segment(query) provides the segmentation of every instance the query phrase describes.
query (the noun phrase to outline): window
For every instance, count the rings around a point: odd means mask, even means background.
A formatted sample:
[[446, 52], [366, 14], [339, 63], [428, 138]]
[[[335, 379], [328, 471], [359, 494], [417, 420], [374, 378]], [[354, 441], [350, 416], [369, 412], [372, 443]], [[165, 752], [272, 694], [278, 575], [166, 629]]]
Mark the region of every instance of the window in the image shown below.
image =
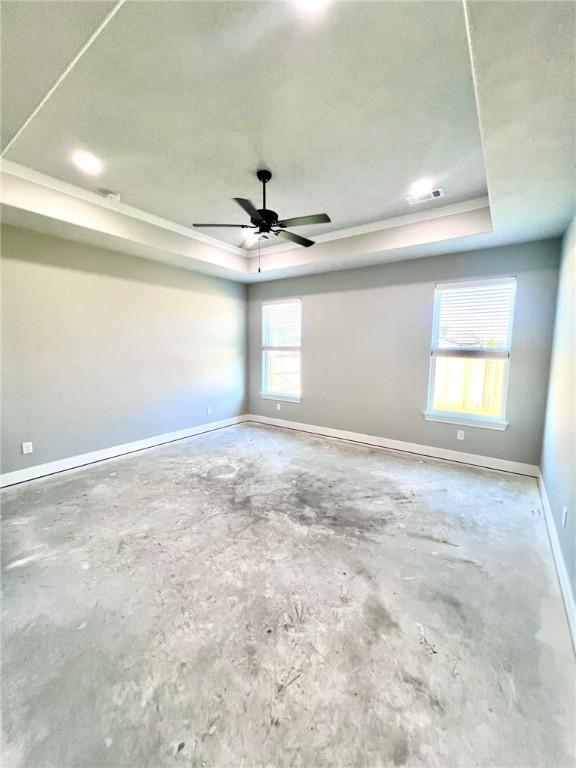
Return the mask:
[[264, 303], [262, 307], [262, 396], [278, 399], [299, 401], [301, 396], [301, 299], [291, 299], [276, 302]]
[[429, 393], [426, 418], [433, 420], [464, 422], [499, 429], [506, 429], [505, 414], [508, 373], [516, 282], [515, 277], [453, 283], [436, 284], [435, 296]]

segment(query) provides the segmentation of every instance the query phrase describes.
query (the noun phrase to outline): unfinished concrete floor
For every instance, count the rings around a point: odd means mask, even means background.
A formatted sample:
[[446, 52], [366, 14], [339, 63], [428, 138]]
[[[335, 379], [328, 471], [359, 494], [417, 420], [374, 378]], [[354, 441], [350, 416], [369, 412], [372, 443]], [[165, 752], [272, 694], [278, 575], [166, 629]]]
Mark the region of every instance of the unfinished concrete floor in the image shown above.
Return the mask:
[[4, 495], [4, 766], [235, 766], [494, 766], [573, 766], [573, 658], [535, 481], [256, 425], [241, 425], [8, 489]]

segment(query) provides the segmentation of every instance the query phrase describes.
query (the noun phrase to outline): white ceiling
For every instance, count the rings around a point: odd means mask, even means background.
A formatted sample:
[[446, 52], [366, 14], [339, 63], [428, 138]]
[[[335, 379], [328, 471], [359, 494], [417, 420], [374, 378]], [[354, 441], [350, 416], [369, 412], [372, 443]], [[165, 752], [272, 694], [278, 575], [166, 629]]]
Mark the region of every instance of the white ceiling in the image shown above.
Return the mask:
[[482, 0], [469, 4], [470, 29], [491, 205], [496, 235], [501, 234], [509, 239], [535, 239], [563, 233], [575, 212], [576, 194], [576, 2], [525, 0]]
[[[447, 204], [487, 193], [463, 12], [460, 3], [361, 3], [335, 2], [320, 23], [300, 20], [292, 2], [226, 2], [126, 3], [6, 155], [8, 159], [71, 183], [94, 186], [69, 163], [71, 147], [87, 147], [107, 163], [99, 183], [122, 193], [124, 202], [184, 225], [200, 222], [250, 223], [231, 197], [253, 197], [260, 207], [260, 186], [254, 174], [258, 167], [270, 168], [275, 175], [269, 189], [269, 205], [286, 216], [328, 211], [336, 229], [411, 212], [404, 199], [411, 182], [425, 174], [445, 189]], [[242, 232], [223, 229], [211, 234], [241, 246]], [[306, 230], [311, 234], [328, 230], [326, 225]]]
[[[3, 113], [10, 112], [6, 171], [76, 198], [101, 186], [121, 191], [123, 204], [115, 209], [127, 217], [151, 219], [165, 232], [176, 229], [203, 253], [241, 241], [235, 230], [184, 230], [194, 221], [245, 222], [245, 216], [230, 199], [238, 195], [260, 202], [255, 169], [266, 166], [274, 172], [267, 203], [284, 217], [327, 211], [333, 224], [299, 229], [300, 234], [319, 236], [319, 244], [307, 250], [284, 243], [266, 249], [265, 277], [333, 269], [437, 252], [445, 230], [446, 251], [560, 235], [574, 211], [574, 3], [558, 1], [409, 2], [333, 2], [321, 19], [302, 19], [291, 2], [124, 2], [104, 26], [113, 5], [101, 2], [56, 2], [2, 3], [4, 48], [2, 85]], [[82, 228], [95, 233], [95, 219], [77, 211], [74, 220], [60, 203], [28, 204], [20, 186], [4, 218], [42, 228], [46, 215], [74, 225], [72, 237]], [[411, 182], [423, 176], [431, 177], [448, 195], [431, 210], [409, 208], [403, 198]], [[70, 152], [79, 146], [90, 150], [103, 159], [106, 168], [98, 180], [81, 174], [70, 162]], [[234, 279], [255, 279], [253, 261], [244, 259], [245, 265], [229, 271]], [[16, 133], [60, 76], [58, 86], [20, 133]], [[6, 65], [4, 58], [14, 53], [16, 39], [20, 50], [33, 43], [33, 57], [18, 54]], [[111, 223], [106, 237], [119, 236], [118, 250], [126, 249], [126, 241]], [[12, 7], [42, 6], [39, 15]], [[459, 226], [441, 226], [454, 212]], [[92, 195], [91, 202], [102, 210], [102, 200]], [[463, 213], [463, 206], [489, 215]], [[190, 252], [190, 267], [200, 268]], [[389, 236], [399, 228], [401, 239]]]
[[88, 40], [114, 6], [115, 2], [90, 2], [30, 0], [23, 2], [14, 1], [1, 3], [0, 37], [2, 52], [2, 110], [1, 143], [2, 149], [6, 146], [66, 68], [75, 55]]

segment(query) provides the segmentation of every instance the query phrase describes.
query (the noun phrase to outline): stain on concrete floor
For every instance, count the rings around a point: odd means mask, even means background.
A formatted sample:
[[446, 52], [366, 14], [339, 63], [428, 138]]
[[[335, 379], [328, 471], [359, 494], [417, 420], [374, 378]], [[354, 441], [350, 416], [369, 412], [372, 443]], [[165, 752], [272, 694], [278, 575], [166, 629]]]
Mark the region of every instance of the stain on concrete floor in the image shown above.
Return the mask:
[[573, 766], [574, 678], [573, 658], [535, 480], [388, 452], [264, 426], [240, 425], [8, 489], [3, 493], [4, 570], [3, 685], [4, 766], [99, 766], [300, 766], [560, 767]]

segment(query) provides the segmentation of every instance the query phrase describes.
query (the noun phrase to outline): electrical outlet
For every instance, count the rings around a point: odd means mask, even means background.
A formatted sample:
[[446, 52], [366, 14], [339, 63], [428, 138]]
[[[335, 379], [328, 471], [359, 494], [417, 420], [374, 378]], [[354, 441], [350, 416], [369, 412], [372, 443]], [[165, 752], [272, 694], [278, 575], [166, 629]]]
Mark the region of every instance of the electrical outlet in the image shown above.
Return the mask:
[[212, 407], [208, 405], [206, 411], [208, 416], [212, 415]]
[[34, 453], [33, 452], [33, 443], [31, 442], [22, 442], [21, 447], [21, 451], [23, 455], [30, 454]]
[[279, 411], [281, 410], [281, 405], [280, 403], [276, 403], [276, 410]]
[[464, 430], [457, 430], [457, 440], [463, 441], [464, 439]]
[[568, 511], [567, 506], [564, 505], [562, 511], [562, 527], [566, 529], [567, 523]]

